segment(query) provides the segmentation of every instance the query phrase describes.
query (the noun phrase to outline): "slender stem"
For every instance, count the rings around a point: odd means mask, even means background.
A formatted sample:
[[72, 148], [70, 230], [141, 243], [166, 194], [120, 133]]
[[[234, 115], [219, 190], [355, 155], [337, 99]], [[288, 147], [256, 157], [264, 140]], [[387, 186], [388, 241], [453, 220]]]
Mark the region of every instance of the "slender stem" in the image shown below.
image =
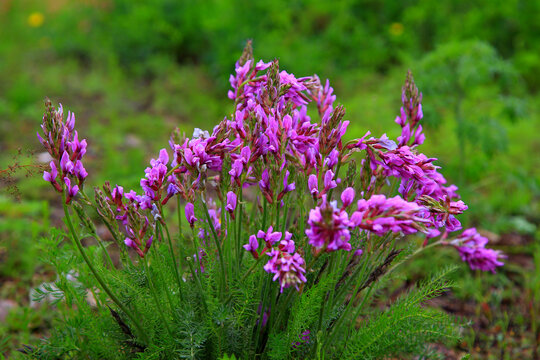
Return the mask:
[[193, 244], [195, 249], [195, 257], [197, 261], [197, 271], [201, 271], [202, 263], [200, 258], [199, 249], [199, 244], [196, 238], [194, 227], [191, 228]]
[[[340, 168], [342, 164], [341, 163], [341, 155], [338, 160], [336, 171], [334, 176], [337, 180], [339, 174]], [[334, 190], [333, 188], [329, 190], [328, 195], [328, 201], [330, 201], [332, 197], [333, 191]]]
[[[171, 297], [171, 293], [170, 289], [168, 285], [165, 285], [165, 292], [171, 313], [172, 315], [174, 312], [175, 307], [173, 304]], [[151, 251], [151, 254], [154, 261], [154, 263], [161, 263], [159, 258], [157, 256], [158, 252], [156, 251]], [[161, 283], [165, 283], [162, 272], [158, 270], [157, 274]], [[150, 250], [149, 253], [150, 255]]]
[[266, 197], [263, 196], [263, 213], [261, 229], [264, 231], [266, 228], [267, 210], [267, 202]]
[[[97, 233], [95, 226], [90, 218], [86, 219], [91, 225], [90, 231], [92, 236], [96, 241], [103, 252], [110, 269], [114, 269], [115, 267], [109, 253], [106, 249], [101, 238]], [[85, 193], [81, 192], [81, 197], [86, 201], [88, 205], [92, 204], [90, 200]], [[81, 223], [85, 224], [85, 220], [82, 215], [77, 210], [76, 212], [77, 216], [81, 222]], [[81, 205], [80, 210], [84, 211]]]
[[[343, 285], [342, 285], [340, 290], [336, 296], [334, 296], [334, 300], [332, 306], [335, 306], [342, 293], [350, 289], [350, 285], [351, 286], [354, 279], [357, 279], [359, 274], [365, 274], [365, 270], [367, 269], [367, 265], [370, 261], [372, 256], [371, 252], [365, 255], [368, 257], [363, 261], [362, 266], [358, 266], [354, 273], [350, 276], [350, 280]], [[324, 344], [332, 344], [333, 340], [339, 329], [343, 321], [348, 317], [350, 309], [351, 309], [354, 301], [353, 300], [357, 293], [353, 289], [350, 300], [347, 304], [344, 311], [342, 312], [337, 320], [332, 327], [332, 329], [328, 337], [328, 341]]]
[[287, 311], [288, 307], [288, 305], [295, 291], [293, 288], [289, 288], [289, 293], [284, 301], [275, 323], [277, 327], [280, 323], [281, 322], [283, 317]]
[[95, 268], [90, 260], [86, 254], [76, 234], [71, 218], [68, 208], [65, 202], [65, 192], [62, 195], [62, 201], [66, 220], [71, 236], [72, 241], [75, 245], [96, 279], [103, 289], [111, 299], [131, 320], [134, 324], [145, 343], [149, 344], [150, 340], [148, 336], [144, 331], [138, 320], [121, 302], [112, 291], [111, 291]]
[[[163, 225], [163, 226], [167, 235], [168, 243], [169, 247], [169, 251], [172, 263], [174, 269], [174, 273], [178, 284], [179, 292], [180, 299], [183, 299], [182, 286], [178, 270], [178, 265], [176, 261], [176, 258], [174, 254], [172, 242], [170, 234], [167, 226], [165, 221], [164, 220]], [[159, 222], [155, 225], [159, 227]], [[163, 211], [162, 214], [164, 216]]]
[[236, 233], [237, 243], [238, 265], [238, 269], [241, 269], [242, 264], [243, 260], [243, 256], [241, 244], [242, 244], [241, 237], [242, 230], [243, 206], [243, 187], [242, 183], [239, 190], [238, 199], [238, 209], [237, 213], [238, 221], [238, 225]]
[[[262, 259], [262, 257], [259, 257], [256, 261], [247, 271], [242, 277], [239, 282], [239, 283], [243, 283], [247, 278], [253, 271]], [[231, 301], [233, 296], [232, 293], [231, 293], [227, 299], [226, 298], [225, 304], [227, 304]]]
[[[175, 338], [174, 337], [166, 320], [163, 314], [163, 311], [161, 311], [162, 307], [160, 303], [154, 286], [151, 277], [149, 269], [148, 262], [146, 258], [142, 258], [141, 261], [143, 262], [145, 270], [146, 275], [148, 280], [150, 291], [151, 292], [155, 302], [156, 308], [157, 306], [158, 311], [157, 311], [163, 322], [171, 338]], [[156, 230], [156, 234], [157, 236], [157, 232]]]
[[387, 272], [387, 274], [389, 274], [393, 271], [399, 266], [408, 260], [414, 257], [425, 250], [436, 246], [442, 244], [442, 240], [440, 240], [433, 243], [423, 247], [421, 247], [416, 250], [403, 260], [391, 267]]
[[93, 238], [94, 237], [95, 238], [101, 249], [104, 253], [110, 268], [111, 269], [115, 269], [115, 267], [109, 253], [108, 252], [103, 243], [103, 242], [99, 236], [100, 235], [94, 234]]
[[242, 277], [240, 280], [240, 283], [242, 283], [253, 271], [259, 263], [263, 258], [261, 255], [256, 261], [248, 270]]
[[207, 308], [207, 306], [205, 297], [205, 293], [203, 287], [202, 288], [202, 283], [199, 276], [198, 276], [193, 267], [193, 264], [188, 259], [187, 263], [191, 273], [196, 282], [199, 289], [202, 300], [203, 306], [206, 312]]
[[203, 207], [205, 211], [205, 215], [209, 224], [216, 246], [218, 253], [219, 260], [221, 269], [223, 276], [220, 276], [221, 287], [222, 293], [224, 289], [224, 288], [226, 274], [222, 252], [221, 246], [215, 229], [211, 218], [210, 217], [208, 209], [204, 198], [201, 198], [202, 200]]
[[132, 266], [134, 265], [126, 249], [126, 247], [122, 246], [123, 242], [118, 238], [117, 233], [109, 222], [105, 217], [101, 215], [99, 211], [97, 211], [98, 216], [99, 216], [104, 224], [105, 224], [120, 250], [121, 257], [123, 265], [127, 264], [128, 260], [130, 262]]
[[276, 199], [276, 217], [275, 221], [276, 227], [275, 229], [276, 231], [279, 230], [279, 223], [280, 217], [279, 219], [280, 209], [281, 201], [277, 201]]
[[[254, 341], [255, 347], [258, 351], [259, 349], [259, 340], [262, 329], [262, 325], [267, 306], [268, 295], [271, 285], [271, 277], [267, 276], [263, 290], [263, 295], [261, 303], [261, 309], [258, 320], [258, 323], [256, 327], [255, 342]], [[270, 309], [271, 312], [274, 309]]]
[[287, 222], [287, 220], [289, 209], [289, 199], [287, 199], [287, 201], [285, 203], [285, 210], [283, 220], [282, 231], [281, 229], [282, 234], [285, 234]]
[[[317, 333], [321, 330], [322, 326], [322, 324], [325, 312], [325, 306], [329, 296], [330, 296], [331, 291], [327, 291], [325, 295], [321, 300], [321, 305], [318, 324]], [[328, 269], [328, 274], [326, 274], [331, 276], [331, 275], [333, 271], [335, 258], [333, 253], [330, 257]], [[334, 286], [332, 286], [333, 290]]]
[[180, 198], [177, 194], [176, 199], [177, 197], [177, 208], [178, 226], [179, 234], [182, 235], [182, 218], [181, 211]]

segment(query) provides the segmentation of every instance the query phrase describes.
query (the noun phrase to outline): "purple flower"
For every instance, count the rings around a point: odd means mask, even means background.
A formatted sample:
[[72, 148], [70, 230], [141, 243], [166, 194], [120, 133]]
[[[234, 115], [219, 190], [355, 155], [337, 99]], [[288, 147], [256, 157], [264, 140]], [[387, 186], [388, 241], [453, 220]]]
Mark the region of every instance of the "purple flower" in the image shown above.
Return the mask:
[[242, 148], [241, 153], [241, 160], [244, 164], [248, 164], [250, 160], [251, 156], [251, 151], [249, 146], [246, 146]]
[[319, 250], [334, 251], [341, 249], [348, 251], [351, 250], [348, 214], [344, 211], [337, 208], [335, 204], [326, 201], [326, 197], [324, 194], [322, 205], [315, 208], [310, 211], [308, 221], [308, 228], [305, 232], [309, 240], [309, 244]]
[[57, 191], [62, 192], [62, 189], [56, 180], [57, 176], [58, 176], [58, 172], [55, 164], [54, 161], [51, 161], [50, 164], [51, 171], [50, 172], [44, 171], [43, 178], [44, 180], [49, 182], [54, 186]]
[[198, 220], [195, 216], [194, 213], [194, 206], [192, 203], [188, 202], [185, 206], [185, 216], [188, 222], [193, 229], [194, 223], [194, 222]]
[[488, 239], [480, 235], [475, 228], [470, 228], [465, 231], [455, 239], [449, 242], [448, 244], [454, 246], [458, 251], [463, 261], [467, 262], [472, 270], [490, 271], [494, 274], [497, 267], [504, 265], [504, 263], [498, 260], [505, 257], [500, 251], [491, 249], [485, 248], [488, 242]]
[[56, 182], [56, 177], [58, 176], [58, 172], [55, 165], [54, 161], [51, 161], [50, 164], [51, 172], [44, 171], [44, 175], [43, 176], [44, 180], [45, 180], [52, 183], [55, 182]]
[[129, 238], [126, 238], [124, 241], [125, 245], [131, 248], [137, 248], [137, 246], [133, 240]]
[[401, 232], [405, 234], [409, 234], [414, 233], [420, 230], [424, 231], [422, 224], [429, 221], [420, 217], [419, 214], [423, 208], [417, 204], [412, 202], [407, 202], [398, 196], [388, 199], [383, 195], [373, 195], [369, 200], [362, 199], [357, 202], [358, 208], [351, 216], [350, 220], [352, 225], [381, 236], [390, 231], [395, 232]]
[[[411, 146], [421, 145], [424, 142], [425, 136], [422, 132], [422, 126], [418, 124], [423, 117], [422, 104], [421, 106], [422, 94], [418, 92], [417, 88], [410, 72], [408, 72], [405, 85], [402, 89], [402, 101], [403, 105], [400, 110], [400, 114], [394, 121], [402, 127], [402, 133], [400, 137], [398, 137], [399, 146], [403, 146], [408, 144], [412, 136], [413, 140]], [[413, 129], [417, 126], [416, 130]]]
[[74, 166], [72, 162], [70, 159], [69, 155], [65, 150], [60, 161], [60, 166], [63, 175], [70, 174], [72, 173]]
[[[266, 311], [263, 312], [262, 317], [262, 325], [263, 329], [265, 327], [270, 316], [270, 307], [267, 307]], [[262, 308], [262, 303], [260, 303], [257, 310], [257, 314], [261, 314]], [[256, 322], [258, 326], [259, 323], [259, 319]], [[262, 329], [261, 330], [262, 332]]]
[[[128, 238], [125, 239], [124, 242], [127, 247], [131, 248], [136, 251], [137, 254], [142, 258], [144, 258], [145, 254], [145, 252], [139, 248], [138, 244], [132, 239], [128, 237]], [[150, 239], [150, 245], [152, 241]]]
[[324, 114], [328, 112], [332, 113], [333, 109], [333, 104], [337, 97], [333, 95], [333, 88], [331, 87], [328, 78], [326, 81], [324, 88], [321, 86], [319, 78], [315, 75], [315, 81], [318, 83], [317, 92], [315, 95], [319, 112], [319, 114]]
[[[73, 131], [73, 140], [68, 142], [67, 141], [67, 146], [71, 154], [72, 154], [70, 158], [72, 159], [76, 159], [80, 160], [84, 155], [86, 153], [87, 143], [85, 139], [81, 141], [78, 140], [78, 135], [77, 131]], [[74, 115], [73, 117], [73, 125], [74, 123]]]
[[292, 346], [294, 349], [298, 349], [303, 345], [309, 342], [310, 340], [310, 330], [306, 330], [300, 335], [299, 336], [299, 341], [294, 342], [293, 341]]
[[210, 198], [208, 203], [209, 205], [208, 213], [215, 229], [218, 234], [219, 235], [221, 231], [221, 223], [220, 219], [221, 213], [221, 209], [217, 209], [216, 203], [211, 200]]
[[341, 199], [343, 204], [343, 208], [345, 208], [349, 206], [353, 201], [355, 196], [355, 192], [353, 188], [349, 187], [343, 191], [341, 195]]
[[153, 240], [153, 236], [150, 236], [147, 240], [145, 245], [145, 249], [149, 249], [151, 247]]
[[363, 137], [350, 141], [345, 147], [346, 149], [360, 151], [360, 150], [364, 150], [368, 147], [365, 143], [365, 138], [371, 134], [371, 132], [367, 131], [365, 135]]
[[293, 240], [291, 240], [292, 236], [292, 234], [291, 233], [286, 231], [284, 239], [280, 241], [279, 246], [278, 246], [281, 251], [284, 251], [290, 253], [288, 254], [293, 254], [295, 250], [295, 244]]
[[84, 182], [84, 179], [89, 175], [83, 166], [82, 162], [79, 160], [77, 160], [74, 167], [74, 174], [77, 178], [79, 182], [79, 186], [80, 185]]
[[273, 203], [273, 192], [270, 185], [270, 179], [268, 169], [264, 169], [261, 175], [261, 179], [259, 182], [259, 187], [261, 190], [267, 201], [271, 204]]
[[259, 230], [257, 234], [257, 238], [262, 239], [265, 241], [267, 247], [270, 248], [276, 243], [280, 241], [282, 237], [282, 233], [280, 232], [273, 232], [273, 226], [270, 226], [266, 232]]
[[295, 190], [295, 182], [288, 184], [288, 178], [290, 174], [289, 170], [286, 170], [285, 176], [283, 181], [283, 185], [284, 189], [283, 192], [289, 192]]
[[233, 219], [234, 221], [234, 212], [236, 208], [237, 202], [237, 197], [235, 193], [231, 191], [230, 190], [227, 194], [227, 204], [225, 209], [228, 211]]
[[161, 164], [166, 165], [167, 165], [168, 161], [169, 161], [169, 157], [167, 152], [166, 149], [161, 149], [159, 154], [159, 158], [158, 159]]
[[76, 196], [77, 192], [78, 194], [79, 187], [76, 185], [71, 186], [71, 182], [69, 178], [68, 177], [64, 177], [64, 182], [66, 186], [66, 204], [70, 203], [71, 199]]
[[318, 180], [316, 175], [312, 174], [308, 177], [308, 188], [312, 196], [317, 196], [319, 192], [318, 189]]
[[174, 177], [170, 176], [168, 179], [169, 183], [167, 186], [167, 194], [163, 200], [162, 200], [161, 204], [164, 205], [167, 203], [170, 198], [177, 194], [181, 192], [181, 189], [174, 183], [175, 181]]
[[242, 175], [243, 169], [243, 161], [240, 159], [233, 161], [232, 167], [229, 173], [231, 176], [231, 182], [236, 182], [240, 187], [240, 176]]
[[285, 288], [293, 286], [299, 291], [299, 285], [307, 281], [304, 275], [306, 270], [304, 269], [305, 263], [304, 259], [297, 253], [291, 254], [275, 249], [266, 254], [271, 257], [268, 263], [263, 267], [266, 272], [275, 274], [273, 281], [279, 280], [280, 284], [280, 293]]
[[[199, 248], [198, 252], [198, 256], [200, 261], [200, 272], [203, 273], [205, 272], [205, 269], [203, 261], [207, 254], [205, 250], [203, 248]], [[193, 255], [194, 260], [197, 260], [197, 253]], [[198, 272], [197, 268], [196, 270], [195, 268], [195, 272]]]
[[295, 190], [295, 183], [293, 182], [290, 184], [288, 184], [288, 178], [290, 174], [289, 170], [286, 170], [286, 172], [283, 181], [283, 189], [278, 195], [277, 200], [280, 201], [286, 193], [291, 191]]
[[461, 214], [468, 209], [468, 206], [462, 201], [460, 200], [456, 202], [450, 202], [448, 212], [451, 214]]
[[244, 245], [243, 244], [244, 249], [250, 252], [256, 260], [258, 257], [259, 256], [257, 251], [258, 251], [259, 244], [255, 235], [251, 235], [249, 238], [249, 240], [248, 244]]
[[327, 168], [331, 169], [337, 164], [339, 155], [340, 152], [334, 148], [326, 158], [324, 162], [324, 164]]
[[[161, 149], [158, 159], [151, 159], [150, 164], [152, 166], [145, 169], [145, 178], [141, 179], [140, 184], [144, 192], [146, 199], [142, 205], [143, 208], [152, 208], [151, 203], [161, 200], [163, 183], [164, 183], [167, 172], [167, 168], [166, 164], [168, 163], [169, 159], [168, 155], [165, 149]], [[161, 203], [165, 203], [171, 197], [166, 197]]]
[[324, 187], [325, 191], [327, 191], [338, 186], [335, 180], [334, 179], [334, 174], [332, 170], [328, 170], [325, 174], [324, 179]]

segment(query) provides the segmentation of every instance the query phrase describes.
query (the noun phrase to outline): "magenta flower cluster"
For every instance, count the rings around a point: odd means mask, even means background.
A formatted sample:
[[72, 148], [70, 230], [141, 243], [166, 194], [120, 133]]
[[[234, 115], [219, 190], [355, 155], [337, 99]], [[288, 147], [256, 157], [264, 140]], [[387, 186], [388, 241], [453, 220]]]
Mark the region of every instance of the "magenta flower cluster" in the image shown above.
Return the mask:
[[475, 270], [490, 271], [495, 273], [496, 267], [504, 265], [500, 260], [503, 256], [500, 251], [486, 248], [488, 242], [487, 238], [479, 234], [475, 228], [471, 228], [466, 230], [456, 238], [448, 243], [457, 249], [463, 261], [467, 262], [472, 269]]
[[[208, 244], [214, 244], [218, 250], [235, 236], [245, 249], [258, 261], [265, 253], [269, 258], [263, 269], [273, 275], [273, 281], [279, 281], [281, 290], [290, 287], [300, 289], [306, 280], [306, 263], [304, 257], [311, 251], [313, 260], [327, 252], [354, 250], [354, 255], [363, 254], [362, 244], [354, 239], [424, 233], [427, 240], [439, 236], [444, 239], [462, 227], [456, 217], [468, 207], [458, 198], [456, 185], [449, 185], [433, 159], [417, 151], [425, 138], [420, 122], [423, 116], [421, 101], [422, 97], [409, 74], [402, 95], [402, 107], [396, 121], [401, 128], [401, 134], [395, 141], [384, 134], [376, 139], [367, 132], [363, 137], [343, 142], [349, 124], [343, 106], [333, 106], [337, 96], [327, 80], [323, 87], [317, 76], [299, 78], [279, 69], [279, 62], [256, 62], [248, 57], [237, 63], [235, 74], [229, 79], [232, 87], [228, 94], [235, 106], [234, 111], [209, 132], [196, 128], [191, 139], [174, 135], [169, 140], [170, 150], [161, 149], [157, 158], [151, 160], [140, 183], [142, 190], [140, 194], [117, 187], [111, 193], [108, 200], [115, 205], [117, 219], [124, 224], [126, 237], [125, 244], [143, 257], [152, 244], [151, 230], [163, 219], [163, 208], [173, 196], [185, 204], [183, 209], [186, 221], [202, 241], [197, 257], [216, 255]], [[77, 192], [87, 174], [80, 161], [86, 150], [86, 141], [79, 142], [74, 128], [74, 118], [71, 113], [64, 123], [62, 109], [46, 113], [43, 128], [46, 140], [39, 138], [55, 159], [44, 176], [60, 192], [65, 184], [68, 203]], [[246, 239], [238, 232], [242, 224], [243, 200], [247, 195], [260, 209], [270, 207], [277, 223], [281, 212], [286, 212], [302, 191], [313, 204], [306, 219], [284, 220], [286, 225], [306, 229], [302, 232], [274, 231], [273, 225], [266, 229], [250, 229], [251, 236]], [[500, 253], [485, 248], [485, 241], [469, 228], [452, 243], [472, 268], [491, 271], [502, 265]], [[359, 174], [343, 177], [344, 168], [356, 155], [363, 156]], [[315, 103], [321, 122], [313, 121], [308, 113], [309, 102]], [[400, 194], [383, 195], [383, 186], [393, 181]], [[216, 201], [211, 200], [208, 193], [217, 193]], [[292, 233], [302, 247], [297, 250]], [[338, 193], [341, 202], [332, 199]]]
[[[281, 292], [285, 288], [293, 286], [298, 289], [300, 284], [306, 281], [305, 275], [305, 262], [301, 255], [295, 251], [295, 244], [292, 238], [292, 234], [286, 231], [284, 235], [280, 232], [275, 231], [271, 225], [266, 231], [259, 230], [256, 235], [251, 235], [248, 242], [243, 248], [250, 252], [254, 259], [259, 259], [261, 255], [265, 254], [271, 257], [263, 269], [267, 272], [275, 274], [273, 279], [274, 281], [279, 279]], [[259, 252], [259, 239], [264, 245], [263, 249]]]
[[65, 193], [65, 202], [70, 203], [72, 198], [74, 198], [82, 187], [85, 179], [88, 174], [82, 163], [82, 159], [86, 152], [87, 144], [85, 139], [79, 141], [77, 131], [74, 130], [75, 124], [75, 115], [69, 111], [66, 119], [64, 119], [63, 108], [61, 104], [56, 111], [49, 101], [47, 101], [47, 110], [44, 115], [41, 127], [43, 131], [43, 137], [38, 132], [37, 136], [40, 142], [50, 154], [53, 159], [50, 163], [50, 171], [45, 171], [43, 175], [44, 180], [52, 184], [57, 191]]

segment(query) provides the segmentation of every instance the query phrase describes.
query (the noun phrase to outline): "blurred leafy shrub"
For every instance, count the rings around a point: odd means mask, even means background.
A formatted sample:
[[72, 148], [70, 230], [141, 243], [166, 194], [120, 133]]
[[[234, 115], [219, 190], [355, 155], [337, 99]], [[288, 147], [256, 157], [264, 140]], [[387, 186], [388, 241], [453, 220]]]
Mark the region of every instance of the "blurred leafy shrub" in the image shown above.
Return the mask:
[[428, 125], [437, 125], [442, 121], [441, 116], [449, 116], [455, 119], [461, 162], [465, 162], [466, 146], [479, 149], [489, 156], [506, 148], [507, 142], [505, 129], [501, 122], [514, 121], [525, 116], [525, 103], [518, 95], [525, 95], [519, 74], [510, 62], [504, 60], [498, 55], [496, 50], [487, 43], [479, 41], [463, 41], [449, 43], [438, 47], [422, 59], [418, 66], [424, 93], [429, 98], [427, 110]]
[[270, 3], [260, 0], [222, 0], [196, 1], [150, 0], [146, 1], [115, 0], [108, 2], [92, 2], [86, 5], [76, 2], [66, 5], [51, 28], [53, 45], [61, 54], [73, 54], [83, 60], [97, 60], [118, 61], [144, 73], [156, 68], [149, 65], [157, 55], [183, 63], [207, 64], [215, 74], [226, 73], [238, 55], [230, 49], [240, 49], [247, 38], [253, 38], [256, 44], [266, 44], [256, 51], [264, 58], [269, 59], [278, 53], [282, 64], [295, 72], [323, 72], [331, 76], [341, 72], [359, 68], [384, 72], [396, 63], [410, 61], [435, 48], [436, 44], [457, 40], [478, 39], [491, 44], [505, 58], [514, 58], [529, 86], [537, 89], [540, 84], [536, 74], [540, 66], [540, 39], [537, 35], [540, 28], [537, 15], [540, 10], [540, 1], [509, 0], [504, 2], [485, 0], [433, 2], [429, 0], [413, 1], [371, 0], [334, 2], [298, 0], [277, 0]]

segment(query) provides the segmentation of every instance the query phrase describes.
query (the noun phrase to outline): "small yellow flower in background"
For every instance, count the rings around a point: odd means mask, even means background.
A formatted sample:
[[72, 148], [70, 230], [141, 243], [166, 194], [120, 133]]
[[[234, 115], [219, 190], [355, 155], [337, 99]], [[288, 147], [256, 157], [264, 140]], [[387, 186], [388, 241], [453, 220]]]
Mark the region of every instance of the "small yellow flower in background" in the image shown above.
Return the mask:
[[32, 12], [28, 17], [27, 21], [29, 26], [32, 27], [39, 27], [43, 24], [44, 20], [44, 16], [42, 13], [38, 12]]
[[399, 36], [403, 34], [404, 30], [404, 28], [403, 24], [398, 22], [395, 22], [391, 24], [389, 30], [390, 34], [394, 36]]

